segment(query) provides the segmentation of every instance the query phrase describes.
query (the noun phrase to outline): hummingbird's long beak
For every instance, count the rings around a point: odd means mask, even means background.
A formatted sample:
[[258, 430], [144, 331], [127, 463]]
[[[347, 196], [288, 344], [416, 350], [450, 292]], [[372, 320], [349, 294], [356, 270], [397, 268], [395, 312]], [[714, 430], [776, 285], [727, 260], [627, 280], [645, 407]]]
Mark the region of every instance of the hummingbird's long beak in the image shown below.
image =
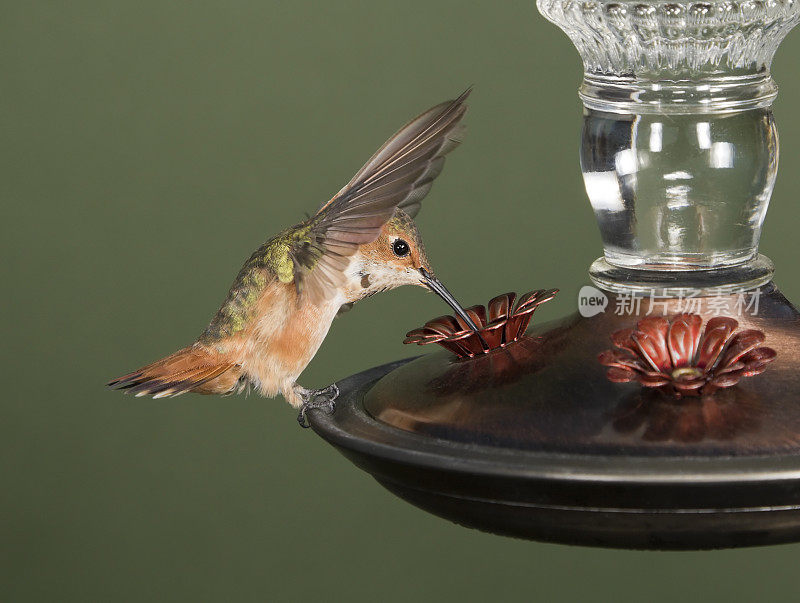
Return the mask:
[[419, 270], [423, 278], [423, 283], [429, 287], [434, 292], [442, 298], [466, 323], [473, 331], [478, 332], [478, 328], [463, 308], [455, 298], [439, 280], [424, 268], [420, 266]]

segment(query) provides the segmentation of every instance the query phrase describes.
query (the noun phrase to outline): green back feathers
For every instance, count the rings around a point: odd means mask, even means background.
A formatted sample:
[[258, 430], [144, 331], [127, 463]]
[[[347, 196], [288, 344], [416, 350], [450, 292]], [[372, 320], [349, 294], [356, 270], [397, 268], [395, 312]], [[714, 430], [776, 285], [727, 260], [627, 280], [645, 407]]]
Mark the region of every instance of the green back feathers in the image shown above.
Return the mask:
[[312, 219], [308, 221], [285, 230], [267, 243], [261, 248], [263, 264], [272, 271], [282, 283], [290, 283], [294, 281], [299, 268], [312, 269], [323, 252], [315, 245], [314, 226], [316, 220]]
[[[311, 227], [310, 223], [304, 223], [283, 231], [256, 250], [242, 267], [233, 283], [225, 300], [208, 326], [200, 337], [200, 341], [209, 342], [233, 335], [244, 329], [249, 324], [257, 301], [268, 284], [276, 279], [282, 283], [290, 283], [294, 281], [298, 266], [293, 256], [295, 251], [309, 246]], [[314, 254], [307, 254], [306, 261], [310, 262]]]

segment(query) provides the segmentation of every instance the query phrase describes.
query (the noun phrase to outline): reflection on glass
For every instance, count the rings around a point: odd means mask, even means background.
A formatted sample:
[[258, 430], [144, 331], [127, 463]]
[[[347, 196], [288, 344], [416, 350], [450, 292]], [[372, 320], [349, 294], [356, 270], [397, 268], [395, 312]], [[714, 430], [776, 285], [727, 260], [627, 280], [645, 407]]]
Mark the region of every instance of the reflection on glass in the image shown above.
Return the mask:
[[773, 118], [768, 108], [716, 115], [624, 115], [585, 109], [581, 163], [586, 189], [600, 226], [607, 260], [613, 264], [635, 267], [662, 265], [687, 266], [733, 265], [755, 256], [761, 228], [775, 179], [777, 167], [777, 136]]

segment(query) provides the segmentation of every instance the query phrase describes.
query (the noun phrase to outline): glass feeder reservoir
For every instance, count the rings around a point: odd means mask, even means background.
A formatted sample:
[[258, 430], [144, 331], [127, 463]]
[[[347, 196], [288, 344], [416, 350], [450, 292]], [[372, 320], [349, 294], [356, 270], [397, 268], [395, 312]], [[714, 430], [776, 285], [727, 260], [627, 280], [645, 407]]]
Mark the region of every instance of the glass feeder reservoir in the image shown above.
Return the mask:
[[768, 261], [758, 259], [757, 246], [778, 168], [778, 135], [770, 107], [778, 91], [768, 69], [778, 45], [798, 20], [798, 3], [791, 1], [708, 2], [704, 3], [582, 2], [558, 0], [539, 0], [540, 12], [566, 32], [583, 58], [585, 73], [579, 94], [585, 106], [581, 148], [581, 164], [586, 190], [598, 221], [604, 246], [604, 260], [591, 267], [595, 280], [615, 279], [615, 269], [690, 270], [739, 267], [739, 274], [726, 273], [721, 284], [752, 286], [767, 283], [772, 272]]

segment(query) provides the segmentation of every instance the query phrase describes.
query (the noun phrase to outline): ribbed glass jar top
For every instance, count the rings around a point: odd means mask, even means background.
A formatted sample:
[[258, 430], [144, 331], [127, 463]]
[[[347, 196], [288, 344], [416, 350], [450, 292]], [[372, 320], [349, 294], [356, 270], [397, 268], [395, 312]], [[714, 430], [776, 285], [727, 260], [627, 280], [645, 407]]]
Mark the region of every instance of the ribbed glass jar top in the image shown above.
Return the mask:
[[601, 1], [591, 0], [537, 0], [537, 8], [549, 20], [565, 31], [577, 48], [584, 62], [586, 72], [622, 75], [639, 75], [686, 71], [722, 74], [740, 70], [757, 72], [769, 69], [773, 56], [784, 37], [800, 21], [800, 4], [795, 0], [727, 0], [703, 2], [674, 2], [630, 0]]
[[760, 0], [697, 2], [669, 2], [562, 0], [537, 0], [537, 6], [543, 15], [562, 29], [570, 37], [584, 62], [585, 78], [580, 94], [587, 106], [598, 110], [620, 112], [690, 113], [740, 110], [769, 106], [777, 90], [768, 73], [772, 59], [784, 36], [800, 21], [800, 0]]

